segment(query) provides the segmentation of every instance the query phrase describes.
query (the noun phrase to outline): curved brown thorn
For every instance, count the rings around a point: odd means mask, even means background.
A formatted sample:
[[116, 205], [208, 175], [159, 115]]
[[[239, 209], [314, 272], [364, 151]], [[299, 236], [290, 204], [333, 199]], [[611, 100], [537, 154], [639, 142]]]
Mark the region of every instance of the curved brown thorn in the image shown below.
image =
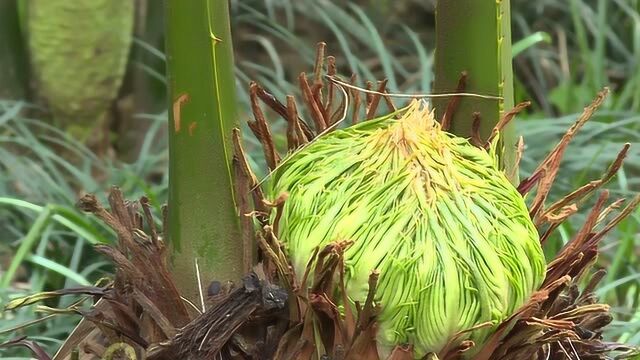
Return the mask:
[[249, 91], [251, 107], [255, 120], [256, 121], [248, 121], [248, 125], [256, 137], [262, 145], [267, 164], [271, 170], [275, 169], [280, 160], [280, 157], [275, 148], [272, 135], [263, 112], [262, 111], [258, 103], [258, 99], [257, 94], [259, 86], [254, 82], [251, 82]]
[[[373, 93], [369, 91], [365, 93], [366, 108], [368, 112], [368, 110], [373, 99]], [[373, 82], [368, 80], [366, 82], [366, 90], [372, 90], [373, 88]]]
[[[450, 129], [453, 117], [461, 99], [461, 96], [453, 96], [449, 101], [445, 112], [441, 121], [441, 125], [442, 129], [446, 131]], [[466, 82], [469, 74], [465, 71], [461, 72], [455, 92], [459, 93], [464, 91], [466, 87]]]
[[[380, 102], [381, 95], [379, 94], [374, 94], [371, 98], [371, 102], [369, 103], [366, 116], [366, 120], [369, 120], [374, 118], [376, 112]], [[385, 80], [379, 81], [377, 91], [378, 93], [382, 93], [385, 92], [386, 86], [388, 79], [383, 79]]]
[[491, 134], [485, 143], [484, 147], [488, 149], [491, 143], [499, 133], [515, 116], [526, 108], [531, 105], [531, 101], [526, 101], [518, 104], [512, 109], [503, 114], [503, 115], [493, 129]]
[[[392, 112], [396, 112], [397, 110], [397, 108], [394, 103], [390, 96], [385, 95], [384, 98], [385, 101], [389, 111]], [[397, 113], [396, 118], [400, 118], [401, 116], [402, 115], [398, 114]], [[386, 90], [385, 93], [387, 93]]]
[[552, 215], [572, 202], [577, 203], [583, 200], [594, 191], [602, 186], [612, 179], [621, 167], [631, 145], [627, 143], [624, 146], [618, 154], [616, 158], [607, 171], [600, 179], [594, 180], [584, 185], [563, 197], [548, 207], [542, 215], [541, 218], [543, 220]]
[[311, 88], [310, 87], [305, 73], [303, 71], [299, 76], [299, 83], [302, 94], [308, 108], [311, 114], [316, 128], [316, 132], [319, 133], [323, 132], [327, 128], [327, 124], [325, 120], [322, 112], [319, 105], [316, 101]]
[[287, 131], [288, 149], [291, 150], [297, 148], [302, 145], [307, 143], [309, 140], [305, 134], [301, 126], [299, 119], [297, 107], [294, 96], [288, 95], [287, 98]]
[[588, 106], [584, 110], [572, 127], [568, 130], [557, 145], [538, 166], [529, 179], [525, 179], [520, 185], [519, 190], [526, 181], [526, 188], [530, 188], [538, 182], [538, 189], [531, 205], [531, 212], [532, 218], [536, 219], [543, 207], [546, 199], [557, 174], [559, 169], [560, 163], [568, 145], [575, 135], [585, 124], [604, 101], [610, 89], [606, 88], [599, 93], [594, 101]]
[[[354, 89], [349, 89], [349, 92], [353, 100], [353, 105], [352, 124], [354, 124], [358, 123], [359, 119], [359, 113], [361, 101], [361, 96], [360, 92]], [[350, 82], [354, 86], [356, 81], [356, 76], [354, 73], [351, 77]]]
[[[288, 119], [288, 114], [286, 106], [276, 99], [272, 94], [268, 92], [263, 88], [260, 85], [256, 84], [256, 94], [261, 101], [270, 108], [277, 113], [284, 119]], [[298, 117], [297, 121], [298, 121], [305, 135], [309, 139], [314, 137], [313, 132], [309, 126], [302, 118]]]
[[235, 127], [232, 131], [232, 140], [234, 148], [234, 157], [237, 161], [237, 165], [240, 170], [242, 175], [246, 177], [249, 187], [249, 189], [252, 193], [254, 205], [255, 209], [259, 212], [264, 213], [268, 212], [263, 202], [265, 198], [261, 188], [258, 184], [258, 181], [250, 166], [243, 148], [240, 135], [240, 130]]
[[323, 82], [322, 81], [322, 72], [324, 63], [326, 44], [325, 42], [319, 42], [316, 46], [316, 54], [314, 66], [314, 81], [313, 86], [314, 88], [318, 86], [322, 87]]
[[473, 116], [471, 134], [470, 138], [470, 142], [474, 145], [478, 147], [482, 147], [483, 146], [483, 142], [481, 138], [480, 133], [481, 116], [479, 112], [474, 112], [472, 116]]
[[[331, 109], [333, 105], [335, 94], [335, 84], [329, 81], [327, 89], [327, 99], [324, 111], [325, 114], [331, 114]], [[335, 76], [337, 73], [337, 69], [335, 60], [335, 56], [327, 56], [327, 75], [331, 76]], [[329, 125], [333, 125], [333, 115], [329, 120]]]

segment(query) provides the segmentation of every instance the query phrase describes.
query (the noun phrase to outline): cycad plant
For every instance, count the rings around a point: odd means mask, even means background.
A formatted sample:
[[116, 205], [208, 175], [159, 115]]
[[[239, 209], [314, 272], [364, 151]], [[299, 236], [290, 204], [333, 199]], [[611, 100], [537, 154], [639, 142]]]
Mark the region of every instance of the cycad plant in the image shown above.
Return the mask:
[[[596, 257], [598, 242], [639, 204], [640, 198], [634, 199], [615, 216], [609, 216], [622, 205], [623, 199], [607, 205], [608, 192], [602, 192], [578, 235], [545, 268], [540, 246], [583, 204], [585, 199], [614, 176], [629, 149], [625, 146], [604, 176], [547, 205], [547, 197], [568, 143], [605, 99], [606, 91], [601, 92], [532, 175], [514, 187], [499, 168], [499, 130], [514, 114], [507, 111], [484, 142], [476, 126], [469, 141], [451, 134], [433, 120], [432, 113], [415, 102], [386, 116], [333, 132], [345, 115], [343, 103], [322, 95], [303, 99], [310, 113], [316, 108], [339, 117], [318, 115], [315, 132], [301, 119], [293, 97], [285, 105], [277, 102], [254, 83], [255, 100], [260, 97], [287, 121], [289, 148], [296, 150], [274, 163], [264, 193], [247, 166], [244, 172], [256, 206], [251, 212], [264, 225], [257, 237], [278, 279], [287, 279], [286, 285], [296, 302], [290, 315], [302, 323], [285, 334], [274, 358], [318, 358], [323, 354], [338, 358], [415, 358], [532, 359], [585, 357], [606, 358], [617, 350], [628, 356], [633, 349], [602, 342], [602, 328], [611, 321], [607, 306], [598, 303], [592, 292], [604, 273], [596, 272], [591, 279], [588, 271]], [[390, 95], [376, 91], [364, 101], [367, 112], [374, 111], [384, 98], [391, 105]], [[320, 86], [330, 94], [340, 93], [335, 87], [354, 87], [331, 76]], [[268, 154], [273, 149], [271, 138], [254, 130]], [[265, 123], [262, 111], [255, 111], [256, 123]], [[356, 104], [357, 93], [347, 101]], [[526, 209], [523, 198], [532, 197]], [[334, 111], [325, 107], [334, 103]]]
[[[110, 225], [118, 236], [117, 245], [97, 248], [116, 265], [116, 275], [109, 284], [39, 294], [9, 302], [10, 309], [60, 295], [85, 294], [101, 299], [88, 312], [75, 303], [66, 309], [41, 309], [52, 314], [80, 313], [85, 319], [54, 358], [195, 359], [543, 359], [610, 358], [615, 352], [629, 357], [635, 349], [602, 341], [602, 328], [611, 321], [607, 305], [599, 304], [592, 291], [603, 273], [590, 274], [600, 240], [638, 205], [640, 197], [623, 206], [623, 200], [608, 201], [608, 192], [601, 191], [580, 232], [547, 264], [542, 254], [542, 245], [564, 221], [584, 206], [585, 200], [616, 174], [628, 150], [626, 145], [603, 176], [552, 202], [546, 201], [567, 145], [602, 102], [607, 92], [601, 92], [529, 178], [513, 184], [505, 153], [511, 152], [513, 168], [522, 152], [507, 144], [505, 127], [521, 107], [508, 110], [504, 63], [491, 63], [498, 93], [484, 94], [482, 89], [448, 89], [442, 117], [421, 99], [400, 103], [393, 99], [412, 95], [387, 94], [384, 80], [374, 90], [361, 89], [337, 75], [336, 59], [324, 55], [324, 43], [319, 46], [313, 76], [299, 75], [301, 97], [276, 98], [258, 84], [252, 82], [249, 91], [254, 119], [247, 124], [263, 148], [270, 175], [257, 180], [243, 149], [240, 130], [227, 128], [235, 119], [228, 90], [233, 88], [226, 1], [203, 0], [198, 2], [168, 1], [168, 40], [171, 93], [172, 171], [169, 210], [163, 232], [156, 228], [147, 198], [128, 203], [117, 189], [111, 191], [108, 210], [89, 194], [78, 204]], [[286, 122], [287, 153], [279, 153], [263, 109], [265, 105]], [[505, 0], [493, 3], [493, 29], [502, 29], [495, 22], [508, 14]], [[48, 358], [35, 343], [19, 337], [4, 345], [27, 345], [40, 358]], [[474, 99], [490, 102], [491, 112], [474, 116]], [[462, 64], [470, 82], [482, 67]], [[461, 95], [450, 92], [473, 92], [463, 96], [473, 113], [463, 111]], [[494, 62], [504, 60], [500, 50], [487, 52]], [[185, 55], [196, 48], [203, 53], [195, 61]], [[438, 54], [446, 59], [447, 43], [439, 42]], [[464, 121], [469, 125], [465, 134], [458, 130]], [[441, 2], [453, 8], [465, 2]], [[507, 38], [492, 33], [498, 44]], [[174, 250], [167, 254], [166, 239]], [[256, 243], [257, 254], [247, 251]], [[241, 271], [252, 269], [239, 281]]]

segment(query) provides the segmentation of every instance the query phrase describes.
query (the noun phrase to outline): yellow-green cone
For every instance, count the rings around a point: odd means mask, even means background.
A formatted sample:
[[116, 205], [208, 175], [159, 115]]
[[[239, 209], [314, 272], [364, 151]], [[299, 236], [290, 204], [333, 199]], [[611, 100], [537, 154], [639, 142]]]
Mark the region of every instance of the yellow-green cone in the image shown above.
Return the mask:
[[[418, 358], [429, 352], [437, 352], [457, 333], [488, 321], [500, 322], [520, 306], [544, 279], [545, 265], [537, 231], [530, 218], [523, 199], [496, 164], [495, 156], [473, 146], [466, 140], [442, 131], [429, 110], [416, 100], [410, 106], [400, 111], [401, 120], [390, 115], [326, 135], [285, 159], [271, 177], [269, 195], [274, 198], [284, 192], [288, 193], [279, 227], [279, 237], [284, 243], [298, 274], [302, 274], [314, 248], [336, 241], [351, 240], [355, 242], [345, 255], [347, 274], [347, 291], [350, 299], [363, 301], [366, 295], [368, 275], [375, 269], [381, 271], [377, 296], [382, 309], [379, 319], [378, 343], [387, 350], [396, 344], [413, 343]], [[461, 337], [482, 343], [493, 329], [484, 327]]]
[[64, 124], [90, 125], [94, 123], [102, 116], [117, 94], [124, 74], [132, 35], [135, 1], [129, 0], [28, 0], [27, 5], [27, 30], [31, 59], [38, 81], [39, 89], [53, 111], [56, 118]]

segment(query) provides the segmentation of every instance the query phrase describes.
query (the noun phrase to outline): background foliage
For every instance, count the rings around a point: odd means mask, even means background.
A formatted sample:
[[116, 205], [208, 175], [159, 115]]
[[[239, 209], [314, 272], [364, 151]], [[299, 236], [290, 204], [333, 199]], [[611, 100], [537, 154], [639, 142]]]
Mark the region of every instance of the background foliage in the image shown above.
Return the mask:
[[[29, 90], [14, 98], [3, 91], [0, 109], [0, 302], [30, 292], [91, 283], [110, 273], [109, 265], [92, 251], [91, 244], [111, 241], [112, 235], [104, 226], [74, 209], [75, 200], [85, 191], [103, 195], [109, 185], [118, 185], [130, 198], [147, 194], [158, 211], [167, 196], [166, 100], [161, 7], [150, 1], [139, 1], [132, 48], [124, 84], [112, 108], [110, 127], [106, 131], [108, 142], [98, 147], [85, 145], [52, 125], [48, 109], [37, 97], [37, 87], [19, 84]], [[621, 196], [640, 190], [640, 0], [512, 0], [516, 100], [532, 99], [533, 105], [518, 121], [518, 130], [525, 138], [526, 146], [521, 177], [526, 176], [603, 86], [610, 86], [613, 91], [605, 106], [570, 146], [554, 195], [558, 197], [600, 175], [626, 141], [632, 143], [628, 161], [608, 188]], [[248, 118], [248, 81], [256, 80], [282, 100], [285, 93], [296, 93], [295, 79], [301, 71], [310, 71], [315, 55], [315, 42], [326, 41], [329, 53], [336, 56], [340, 74], [348, 78], [353, 70], [360, 82], [388, 78], [390, 92], [429, 93], [432, 79], [433, 39], [433, 4], [429, 1], [405, 0], [399, 1], [253, 0], [231, 2], [237, 65], [236, 74], [244, 120]], [[598, 265], [609, 270], [598, 292], [614, 309], [616, 320], [608, 335], [611, 339], [640, 345], [640, 267], [637, 260], [639, 214], [634, 215], [606, 240]], [[26, 331], [53, 350], [74, 325], [73, 318], [63, 317]], [[16, 335], [6, 329], [39, 317], [30, 310], [0, 314], [0, 340]], [[573, 228], [564, 226], [561, 236], [546, 243], [546, 253], [554, 253], [572, 236]], [[265, 169], [258, 145], [250, 136], [244, 137], [257, 169]], [[274, 133], [283, 124], [273, 123]]]

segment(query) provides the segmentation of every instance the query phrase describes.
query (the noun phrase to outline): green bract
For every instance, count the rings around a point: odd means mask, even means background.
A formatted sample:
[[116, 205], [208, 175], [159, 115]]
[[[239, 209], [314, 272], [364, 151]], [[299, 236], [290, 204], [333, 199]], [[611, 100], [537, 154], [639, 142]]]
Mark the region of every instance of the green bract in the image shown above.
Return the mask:
[[[345, 252], [347, 291], [349, 299], [363, 301], [368, 290], [367, 279], [373, 269], [380, 271], [377, 299], [382, 309], [379, 319], [378, 343], [386, 348], [403, 343], [414, 343], [416, 357], [438, 351], [457, 333], [488, 321], [499, 322], [514, 312], [542, 282], [546, 269], [538, 235], [522, 197], [497, 166], [495, 156], [461, 138], [442, 131], [431, 112], [417, 100], [398, 113], [328, 134], [289, 156], [272, 175], [268, 194], [273, 198], [284, 192], [288, 192], [279, 226], [279, 237], [286, 247], [298, 275], [302, 274], [315, 248], [335, 241], [352, 240], [354, 244]], [[492, 328], [484, 327], [461, 336], [482, 343]]]

